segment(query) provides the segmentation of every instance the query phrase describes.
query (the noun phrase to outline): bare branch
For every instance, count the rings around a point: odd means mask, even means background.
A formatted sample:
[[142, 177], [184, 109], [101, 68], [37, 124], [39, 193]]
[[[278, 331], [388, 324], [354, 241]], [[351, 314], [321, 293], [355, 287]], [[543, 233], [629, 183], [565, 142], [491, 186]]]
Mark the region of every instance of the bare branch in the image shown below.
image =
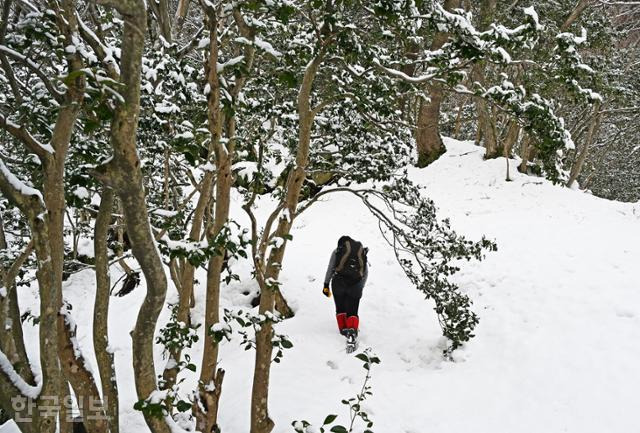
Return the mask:
[[177, 59], [182, 59], [190, 53], [197, 47], [201, 37], [204, 31], [205, 27], [201, 26], [197, 31], [191, 38], [190, 42], [179, 50], [176, 55]]

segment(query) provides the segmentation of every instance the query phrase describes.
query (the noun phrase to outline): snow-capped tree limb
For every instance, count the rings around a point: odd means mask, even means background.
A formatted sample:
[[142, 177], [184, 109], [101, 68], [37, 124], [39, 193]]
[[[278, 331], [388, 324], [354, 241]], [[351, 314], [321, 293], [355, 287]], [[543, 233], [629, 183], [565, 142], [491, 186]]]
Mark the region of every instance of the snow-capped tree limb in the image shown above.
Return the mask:
[[373, 62], [379, 69], [389, 75], [402, 80], [406, 82], [411, 83], [418, 84], [428, 82], [434, 79], [438, 74], [434, 73], [429, 74], [429, 73], [418, 76], [410, 76], [403, 72], [395, 69], [383, 66], [378, 59], [374, 59]]
[[611, 6], [638, 6], [640, 5], [640, 1], [630, 1], [626, 2], [618, 1], [610, 1], [600, 0], [599, 2], [604, 5]]
[[33, 218], [44, 211], [44, 204], [41, 192], [25, 184], [14, 175], [3, 162], [2, 158], [0, 158], [0, 191], [12, 202], [26, 214], [30, 214]]
[[635, 107], [630, 107], [614, 108], [601, 110], [600, 113], [606, 114], [615, 113], [629, 113], [640, 112], [640, 106], [633, 106]]
[[84, 41], [91, 47], [98, 58], [105, 66], [111, 79], [117, 80], [119, 76], [119, 68], [115, 59], [107, 54], [109, 50], [98, 37], [81, 18], [80, 14], [76, 11], [76, 17], [78, 24], [79, 33]]
[[[24, 381], [21, 376], [17, 373], [6, 355], [0, 350], [0, 385], [2, 385], [4, 399], [10, 395], [15, 397], [20, 396], [25, 397], [33, 400], [37, 399], [42, 389], [42, 382], [38, 382], [36, 385], [32, 385]], [[5, 408], [10, 408], [13, 406], [9, 405]], [[9, 402], [12, 399], [8, 398]]]
[[139, 5], [135, 0], [96, 0], [97, 4], [102, 6], [109, 7], [113, 8], [123, 15], [130, 15], [134, 13]]
[[25, 56], [11, 49], [4, 45], [0, 45], [0, 53], [1, 53], [19, 62], [25, 66], [41, 80], [51, 95], [57, 102], [62, 103], [64, 99], [64, 93], [57, 89], [43, 71], [41, 67]]
[[49, 145], [44, 145], [31, 135], [22, 125], [18, 125], [10, 121], [2, 114], [0, 114], [0, 127], [24, 144], [28, 149], [30, 151], [38, 156], [43, 162], [54, 154], [54, 149]]
[[190, 42], [179, 50], [176, 55], [177, 59], [181, 59], [185, 57], [193, 51], [197, 47], [201, 37], [204, 32], [205, 28], [204, 26], [201, 26], [191, 38]]
[[[6, 75], [15, 98], [18, 103], [21, 103], [22, 97], [20, 90], [20, 86], [18, 81], [5, 54], [0, 52], [0, 64]], [[3, 5], [2, 16], [0, 23], [0, 45], [3, 45], [9, 20], [9, 16], [12, 4], [12, 0], [6, 0]]]
[[19, 3], [21, 8], [30, 12], [38, 12], [37, 8], [27, 0], [17, 0], [17, 3]]

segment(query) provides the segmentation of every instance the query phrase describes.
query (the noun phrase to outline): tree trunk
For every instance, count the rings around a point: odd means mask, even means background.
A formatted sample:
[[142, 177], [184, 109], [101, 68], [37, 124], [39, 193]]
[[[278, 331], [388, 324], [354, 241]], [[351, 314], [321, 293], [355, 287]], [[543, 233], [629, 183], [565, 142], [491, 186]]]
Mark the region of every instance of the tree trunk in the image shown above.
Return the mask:
[[[205, 67], [210, 91], [208, 98], [208, 122], [215, 159], [216, 168], [215, 207], [212, 221], [207, 226], [207, 240], [213, 243], [228, 223], [229, 218], [231, 190], [233, 182], [232, 167], [236, 142], [236, 116], [231, 113], [225, 116], [221, 109], [220, 100], [220, 84], [217, 68], [219, 49], [217, 38], [218, 10], [207, 9], [207, 22], [210, 32], [210, 46], [208, 62]], [[204, 346], [200, 379], [199, 404], [194, 406], [198, 430], [205, 432], [218, 432], [217, 417], [222, 383], [225, 371], [217, 368], [218, 343], [207, 335]], [[222, 247], [219, 254], [210, 258], [207, 271], [207, 287], [205, 319], [205, 330], [210, 330], [214, 324], [219, 323], [219, 303], [222, 271], [224, 264], [226, 248]], [[233, 103], [236, 103], [241, 91], [252, 68], [255, 51], [254, 46], [247, 46], [244, 50], [245, 72], [238, 76], [230, 92]], [[239, 9], [234, 8], [233, 13], [234, 20], [242, 36], [250, 40], [255, 39], [254, 30], [247, 25]], [[224, 144], [221, 139], [223, 122], [225, 126], [227, 140]], [[213, 388], [206, 386], [213, 383]]]
[[440, 134], [439, 127], [440, 106], [443, 95], [441, 85], [435, 84], [428, 87], [430, 97], [430, 101], [421, 100], [418, 114], [416, 134], [416, 141], [418, 156], [417, 166], [421, 168], [425, 167], [440, 157], [446, 150]]
[[[3, 391], [0, 395], [2, 405], [11, 414], [13, 410], [10, 402], [13, 397], [25, 398], [25, 404], [35, 404], [34, 416], [28, 421], [18, 421], [18, 425], [23, 431], [32, 432], [55, 433], [58, 416], [57, 409], [41, 414], [39, 410], [41, 402], [51, 404], [51, 398], [57, 398], [61, 379], [58, 362], [57, 331], [57, 311], [54, 306], [57, 299], [60, 299], [60, 292], [56, 292], [51, 246], [49, 231], [50, 226], [45, 206], [41, 196], [32, 192], [25, 193], [21, 187], [14, 184], [6, 175], [5, 170], [0, 170], [0, 191], [13, 203], [17, 206], [26, 217], [31, 230], [34, 248], [38, 265], [36, 272], [40, 296], [40, 358], [42, 373], [42, 387], [36, 398], [34, 395], [25, 396], [11, 380], [10, 374], [15, 372], [7, 372], [4, 368], [0, 368], [0, 382]], [[6, 169], [3, 163], [0, 168]]]
[[458, 139], [459, 139], [460, 133], [462, 126], [462, 121], [465, 103], [466, 103], [467, 99], [465, 96], [464, 98], [462, 98], [458, 107], [458, 111], [456, 117], [454, 129], [453, 134], [453, 138]]
[[[0, 288], [4, 287], [5, 291], [4, 295], [0, 294], [0, 323], [4, 323], [4, 332], [0, 333], [0, 349], [5, 355], [16, 371], [27, 383], [33, 383], [33, 375], [29, 366], [29, 362], [24, 343], [17, 292], [15, 281], [21, 268], [33, 251], [33, 242], [30, 242], [19, 256], [9, 268], [5, 269], [1, 269], [0, 280]], [[0, 213], [0, 250], [7, 250], [8, 246]]]
[[[486, 150], [485, 155], [485, 159], [490, 159], [499, 157], [504, 153], [499, 147], [498, 138], [496, 134], [495, 123], [490, 108], [484, 98], [476, 98], [476, 110], [478, 121], [479, 137], [482, 137], [484, 143], [480, 143], [477, 139], [476, 145], [484, 144]], [[481, 11], [479, 17], [478, 30], [482, 31], [487, 30], [494, 19], [497, 4], [497, 0], [483, 0], [480, 6]], [[477, 82], [482, 86], [485, 82], [485, 76], [486, 62], [477, 62], [472, 67], [470, 76], [473, 82]]]
[[[231, 170], [231, 156], [226, 145], [221, 142], [223, 117], [220, 104], [220, 84], [217, 67], [219, 50], [217, 34], [219, 23], [216, 9], [208, 8], [205, 20], [210, 33], [208, 58], [205, 64], [205, 71], [210, 90], [207, 97], [208, 125], [211, 138], [211, 147], [214, 151], [216, 167], [215, 206], [213, 220], [207, 224], [207, 238], [209, 242], [213, 241], [227, 222], [230, 202]], [[217, 428], [217, 412], [221, 390], [223, 373], [217, 371], [218, 343], [208, 334], [211, 327], [219, 321], [220, 272], [225, 253], [221, 250], [221, 255], [216, 255], [210, 258], [207, 271], [207, 285], [205, 305], [205, 337], [197, 400], [193, 407], [197, 429], [205, 433], [214, 433]], [[217, 387], [211, 389], [212, 384]]]
[[156, 18], [158, 25], [159, 32], [162, 37], [166, 42], [171, 43], [172, 41], [171, 20], [168, 7], [167, 0], [154, 0], [150, 2], [151, 9]]
[[[185, 260], [179, 268], [181, 270], [175, 274], [174, 281], [179, 295], [179, 299], [177, 315], [177, 320], [188, 325], [190, 321], [189, 313], [194, 301], [193, 296], [194, 289], [195, 267]], [[200, 240], [206, 207], [208, 207], [211, 199], [211, 191], [215, 175], [213, 171], [207, 171], [203, 177], [201, 185], [200, 192], [192, 220], [192, 224], [189, 235], [189, 239], [193, 241]], [[166, 382], [168, 388], [175, 384], [178, 372], [177, 363], [175, 367], [164, 369], [163, 378]], [[175, 350], [170, 352], [170, 358], [177, 362], [181, 356], [181, 350]]]
[[570, 188], [577, 179], [581, 172], [589, 152], [597, 136], [600, 126], [602, 115], [600, 112], [600, 103], [595, 103], [593, 110], [593, 115], [586, 138], [576, 160], [572, 166], [569, 178], [566, 184], [566, 186]]
[[[417, 167], [425, 167], [440, 157], [446, 150], [440, 134], [439, 124], [440, 120], [440, 107], [443, 97], [443, 90], [442, 85], [438, 83], [427, 85], [427, 92], [429, 95], [429, 101], [421, 100], [420, 102], [417, 121], [416, 140], [418, 158]], [[431, 50], [438, 50], [444, 45], [449, 37], [448, 33], [440, 32], [436, 32], [431, 46]], [[450, 11], [460, 6], [460, 0], [445, 0], [443, 7], [445, 10]]]
[[510, 167], [509, 160], [511, 156], [511, 152], [513, 147], [517, 141], [518, 137], [520, 133], [520, 127], [516, 121], [510, 121], [509, 125], [503, 145], [504, 155], [507, 164], [506, 169], [506, 181], [511, 181], [510, 174]]
[[[84, 95], [85, 80], [82, 74], [67, 83], [66, 91], [54, 125], [50, 141], [53, 153], [45, 152], [37, 143], [34, 153], [38, 154], [41, 162], [44, 181], [42, 199], [37, 195], [25, 192], [15, 187], [6, 177], [0, 175], [0, 190], [18, 206], [29, 222], [38, 264], [36, 275], [39, 287], [40, 303], [40, 320], [39, 327], [40, 359], [42, 379], [42, 389], [36, 401], [36, 411], [39, 411], [41, 402], [51, 406], [51, 399], [58, 397], [62, 382], [58, 355], [59, 351], [58, 314], [62, 305], [62, 275], [64, 260], [64, 219], [65, 207], [64, 184], [64, 166], [71, 138]], [[55, 4], [56, 23], [64, 37], [69, 40], [77, 36], [76, 7], [74, 0], [63, 0], [61, 4]], [[53, 433], [56, 429], [59, 411], [55, 409], [36, 414], [32, 425], [24, 429], [45, 433]], [[81, 70], [84, 66], [79, 54], [68, 54], [67, 59], [69, 73]]]
[[[103, 433], [108, 430], [103, 404], [92, 374], [87, 367], [87, 361], [81, 353], [76, 338], [76, 325], [71, 321], [70, 312], [63, 309], [58, 318], [58, 343], [61, 366], [65, 376], [73, 388], [83, 420], [84, 425], [88, 433]], [[66, 397], [68, 391], [60, 397]], [[62, 383], [66, 386], [66, 379]], [[69, 387], [64, 386], [65, 391]]]
[[107, 238], [114, 202], [113, 192], [110, 188], [106, 187], [102, 190], [100, 207], [96, 219], [94, 231], [94, 248], [96, 279], [96, 292], [94, 305], [93, 328], [93, 344], [100, 377], [104, 408], [108, 419], [108, 429], [110, 433], [119, 433], [119, 401], [113, 353], [109, 350], [108, 325], [110, 290], [110, 283], [109, 260], [107, 252]]
[[579, 0], [561, 26], [560, 29], [561, 32], [566, 32], [569, 28], [580, 16], [593, 0]]
[[[43, 190], [44, 201], [47, 209], [48, 221], [49, 256], [51, 263], [51, 282], [49, 287], [40, 290], [42, 307], [46, 310], [47, 320], [43, 321], [41, 316], [40, 328], [41, 340], [44, 333], [56, 335], [51, 341], [48, 336], [44, 336], [44, 344], [41, 344], [41, 360], [44, 351], [48, 369], [59, 377], [51, 383], [51, 392], [47, 390], [46, 381], [43, 385], [42, 397], [58, 395], [62, 385], [67, 382], [61, 377], [61, 364], [63, 372], [69, 366], [68, 337], [60, 318], [62, 306], [62, 279], [64, 260], [64, 222], [66, 205], [65, 200], [64, 182], [65, 162], [71, 138], [84, 96], [85, 81], [84, 76], [80, 75], [74, 79], [72, 84], [68, 86], [65, 96], [65, 105], [60, 110], [52, 133], [51, 144], [55, 153], [45, 161], [45, 180]], [[63, 24], [58, 24], [68, 41], [78, 36], [76, 17], [76, 4], [74, 0], [63, 0], [59, 19], [67, 21]], [[77, 54], [69, 58], [69, 71], [78, 71], [84, 67], [81, 57]], [[91, 381], [84, 376], [74, 375], [75, 386], [79, 389], [90, 385]], [[66, 370], [66, 376], [70, 376], [72, 372]], [[76, 361], [73, 350], [70, 355]], [[49, 291], [50, 295], [44, 296], [43, 293]], [[52, 346], [50, 350], [47, 346]]]
[[525, 135], [522, 140], [520, 154], [521, 152], [521, 162], [518, 167], [518, 171], [527, 175], [528, 171], [528, 163], [530, 159], [531, 152], [530, 139], [528, 135]]
[[[476, 145], [483, 145], [485, 148], [485, 159], [492, 159], [501, 156], [503, 152], [500, 148], [496, 134], [495, 121], [492, 117], [490, 107], [483, 98], [475, 97], [476, 112], [478, 121], [478, 134], [476, 138]], [[483, 84], [485, 80], [484, 73], [485, 66], [483, 62], [475, 64], [472, 68], [471, 75], [473, 81]]]
[[[275, 236], [284, 240], [280, 247], [271, 249], [266, 267], [264, 279], [260, 278], [261, 290], [259, 313], [263, 315], [273, 312], [277, 285], [272, 285], [268, 282], [278, 280], [287, 241], [299, 201], [301, 189], [305, 178], [309, 157], [312, 125], [315, 114], [310, 105], [312, 88], [316, 75], [323, 58], [322, 50], [307, 66], [298, 95], [299, 135], [295, 166], [290, 172], [287, 179], [284, 202], [285, 208], [288, 213], [281, 216], [275, 231]], [[251, 433], [270, 433], [275, 425], [268, 415], [268, 397], [270, 368], [273, 348], [272, 343], [272, 324], [267, 320], [256, 334], [256, 358], [254, 368], [251, 408]]]
[[[117, 105], [112, 123], [110, 140], [114, 152], [113, 159], [104, 167], [108, 178], [120, 200], [123, 211], [125, 223], [133, 254], [139, 263], [146, 281], [147, 291], [139, 311], [134, 330], [132, 332], [133, 363], [138, 400], [145, 401], [158, 389], [153, 351], [156, 326], [159, 315], [164, 305], [167, 287], [165, 271], [151, 229], [143, 184], [143, 177], [136, 147], [136, 136], [140, 106], [140, 87], [142, 56], [147, 23], [145, 3], [141, 0], [127, 0], [109, 4], [117, 8], [124, 19], [121, 60], [120, 64], [123, 102]], [[169, 433], [170, 429], [164, 420], [143, 411], [144, 418], [149, 428], [155, 433]]]
[[183, 28], [184, 24], [187, 14], [190, 2], [190, 0], [179, 0], [176, 12], [175, 19], [175, 24], [174, 28], [176, 37], [179, 36]]

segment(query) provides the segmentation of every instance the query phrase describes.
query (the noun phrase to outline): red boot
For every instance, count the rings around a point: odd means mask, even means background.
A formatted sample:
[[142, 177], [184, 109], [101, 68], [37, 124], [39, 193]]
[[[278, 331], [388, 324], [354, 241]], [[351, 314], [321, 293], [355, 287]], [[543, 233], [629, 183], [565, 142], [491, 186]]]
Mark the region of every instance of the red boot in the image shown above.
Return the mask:
[[340, 333], [347, 327], [347, 318], [346, 313], [340, 313], [336, 315], [337, 322]]
[[349, 316], [346, 320], [346, 328], [350, 328], [355, 330], [357, 334], [359, 323], [359, 317], [357, 316]]

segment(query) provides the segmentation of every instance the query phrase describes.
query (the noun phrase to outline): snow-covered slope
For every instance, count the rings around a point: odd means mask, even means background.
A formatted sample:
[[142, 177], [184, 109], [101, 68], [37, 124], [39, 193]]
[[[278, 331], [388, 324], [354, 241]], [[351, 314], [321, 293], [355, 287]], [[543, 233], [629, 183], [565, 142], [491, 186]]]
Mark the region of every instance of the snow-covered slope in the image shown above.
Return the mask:
[[[484, 234], [496, 241], [500, 250], [481, 262], [465, 263], [455, 280], [472, 298], [481, 320], [474, 339], [455, 354], [454, 362], [441, 360], [442, 341], [432, 305], [411, 287], [379, 233], [376, 221], [353, 196], [337, 194], [316, 205], [298, 219], [284, 261], [283, 291], [296, 311], [296, 317], [278, 326], [295, 344], [280, 364], [273, 364], [269, 407], [278, 432], [292, 432], [291, 421], [301, 419], [319, 424], [330, 412], [346, 423], [347, 409], [340, 401], [359, 392], [364, 373], [361, 362], [344, 352], [343, 338], [336, 331], [332, 301], [321, 295], [322, 281], [329, 256], [339, 236], [348, 233], [369, 246], [370, 276], [361, 305], [361, 348], [371, 346], [383, 362], [373, 368], [373, 396], [364, 404], [377, 433], [482, 433], [625, 432], [640, 431], [640, 422], [636, 417], [640, 372], [637, 367], [640, 352], [640, 206], [609, 201], [551, 185], [541, 179], [520, 175], [511, 161], [512, 182], [505, 182], [506, 160], [483, 161], [481, 148], [447, 139], [448, 152], [427, 169], [412, 172], [413, 179], [424, 184], [444, 217], [450, 217], [454, 228], [474, 240]], [[111, 338], [115, 350], [123, 408], [123, 433], [146, 432], [142, 417], [131, 409], [134, 401], [130, 335], [144, 290], [142, 286], [125, 298], [112, 298]], [[224, 432], [249, 432], [250, 395], [254, 352], [242, 349], [235, 340], [222, 346], [219, 362], [226, 370], [219, 421]], [[87, 304], [93, 297], [93, 275], [85, 271], [68, 280], [65, 295], [74, 305], [87, 305], [72, 312], [80, 328], [78, 337], [82, 347], [91, 347], [91, 308]], [[228, 306], [247, 302], [241, 291], [255, 288], [249, 279], [225, 289], [223, 303]], [[202, 313], [203, 287], [198, 287], [197, 315]], [[175, 291], [171, 290], [169, 301], [175, 301]], [[34, 300], [24, 297], [25, 306]]]

